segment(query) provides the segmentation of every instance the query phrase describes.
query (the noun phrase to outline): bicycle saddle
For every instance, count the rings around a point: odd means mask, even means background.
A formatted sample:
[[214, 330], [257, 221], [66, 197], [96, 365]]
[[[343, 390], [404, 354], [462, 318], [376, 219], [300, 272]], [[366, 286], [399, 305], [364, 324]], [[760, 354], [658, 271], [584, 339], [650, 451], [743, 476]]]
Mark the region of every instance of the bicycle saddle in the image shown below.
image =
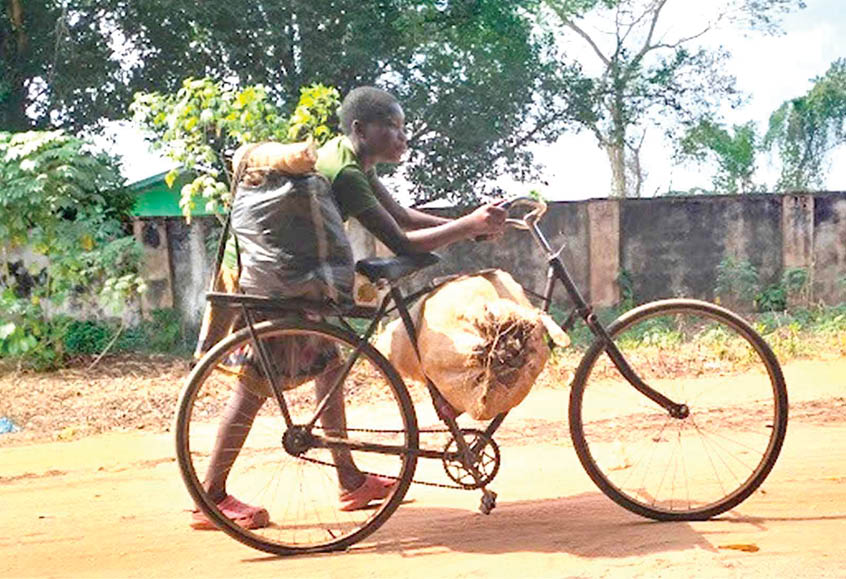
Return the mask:
[[419, 254], [409, 254], [390, 257], [374, 257], [361, 260], [356, 263], [356, 271], [365, 276], [372, 282], [379, 280], [395, 281], [405, 276], [424, 268], [440, 262], [440, 256], [434, 253], [421, 253]]

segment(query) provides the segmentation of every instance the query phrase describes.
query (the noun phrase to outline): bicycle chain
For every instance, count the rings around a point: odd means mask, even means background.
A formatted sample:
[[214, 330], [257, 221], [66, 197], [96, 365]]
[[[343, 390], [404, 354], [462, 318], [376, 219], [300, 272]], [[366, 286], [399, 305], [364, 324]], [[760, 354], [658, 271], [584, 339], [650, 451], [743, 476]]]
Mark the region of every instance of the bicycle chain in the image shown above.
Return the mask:
[[[411, 483], [439, 488], [443, 488], [465, 490], [476, 490], [455, 484], [441, 483], [412, 479]], [[352, 428], [347, 428], [348, 432], [387, 433], [400, 433], [405, 432], [402, 430], [374, 429]], [[304, 461], [316, 464], [337, 468], [335, 464], [317, 459], [299, 456], [297, 458]], [[450, 433], [449, 429], [428, 429], [419, 431], [420, 434], [437, 433]], [[397, 477], [368, 471], [361, 471], [363, 474], [382, 477], [397, 480]], [[315, 430], [323, 428], [315, 426]]]

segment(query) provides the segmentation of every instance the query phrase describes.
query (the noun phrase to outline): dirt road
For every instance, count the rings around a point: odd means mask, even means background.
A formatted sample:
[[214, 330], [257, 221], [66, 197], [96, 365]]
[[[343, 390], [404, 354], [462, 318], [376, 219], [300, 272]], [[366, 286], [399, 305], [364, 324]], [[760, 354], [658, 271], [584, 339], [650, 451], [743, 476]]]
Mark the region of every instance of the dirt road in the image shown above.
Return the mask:
[[785, 367], [791, 398], [791, 421], [781, 458], [760, 491], [718, 520], [696, 523], [655, 523], [632, 515], [603, 496], [584, 473], [565, 434], [566, 390], [538, 389], [509, 417], [503, 439], [503, 468], [492, 486], [499, 494], [499, 505], [490, 517], [477, 513], [478, 493], [414, 486], [395, 516], [366, 543], [346, 553], [279, 559], [245, 547], [218, 532], [192, 531], [188, 526], [189, 499], [176, 470], [171, 434], [139, 431], [105, 434], [71, 441], [0, 448], [0, 577], [419, 577], [842, 577], [846, 574], [846, 395], [846, 359], [793, 362]]

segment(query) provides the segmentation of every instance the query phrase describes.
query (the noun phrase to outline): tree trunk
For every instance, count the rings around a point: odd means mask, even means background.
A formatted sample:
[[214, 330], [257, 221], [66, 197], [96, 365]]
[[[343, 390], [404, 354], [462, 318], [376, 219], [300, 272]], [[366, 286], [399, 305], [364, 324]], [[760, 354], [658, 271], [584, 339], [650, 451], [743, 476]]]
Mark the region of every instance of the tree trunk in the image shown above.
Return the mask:
[[4, 101], [0, 103], [0, 131], [19, 132], [30, 130], [33, 126], [30, 120], [26, 115], [26, 111], [27, 101], [24, 86], [15, 84], [10, 87], [10, 91]]
[[0, 130], [5, 131], [18, 132], [30, 129], [32, 124], [26, 114], [26, 110], [28, 101], [25, 87], [15, 64], [23, 61], [27, 57], [29, 44], [24, 25], [23, 9], [20, 0], [10, 0], [7, 6], [7, 15], [14, 38], [0, 39], [0, 49], [5, 53], [0, 61], [0, 66], [5, 67], [5, 81], [8, 92], [4, 99], [0, 100]]
[[626, 196], [637, 198], [641, 197], [644, 179], [644, 175], [640, 160], [640, 147], [636, 148], [630, 148], [628, 151], [628, 156], [625, 160], [628, 172], [626, 185], [629, 189]]
[[612, 174], [611, 187], [611, 196], [615, 198], [625, 198], [627, 185], [626, 178], [625, 149], [624, 144], [611, 142], [605, 146], [609, 160]]

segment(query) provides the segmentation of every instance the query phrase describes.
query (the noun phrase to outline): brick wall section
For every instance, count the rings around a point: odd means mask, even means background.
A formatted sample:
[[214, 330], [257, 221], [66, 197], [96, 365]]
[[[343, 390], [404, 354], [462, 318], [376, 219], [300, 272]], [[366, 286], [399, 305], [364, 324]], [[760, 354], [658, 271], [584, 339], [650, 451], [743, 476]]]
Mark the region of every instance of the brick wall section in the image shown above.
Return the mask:
[[846, 300], [846, 192], [837, 195], [815, 196], [813, 200], [813, 242], [812, 300], [828, 303], [836, 303]]
[[[712, 300], [719, 262], [730, 256], [749, 261], [758, 269], [763, 285], [779, 282], [785, 268], [806, 267], [813, 281], [808, 299], [833, 304], [846, 300], [846, 193], [812, 194], [678, 197], [552, 203], [541, 225], [554, 251], [562, 247], [561, 256], [584, 297], [597, 306], [614, 305], [620, 298], [617, 278], [621, 269], [629, 271], [637, 301], [682, 296]], [[179, 218], [155, 221], [157, 230], [166, 245], [147, 251], [154, 261], [147, 270], [167, 287], [164, 263], [170, 263], [169, 284], [172, 303], [191, 324], [199, 324], [214, 257], [204, 245], [209, 218], [196, 220], [190, 228]], [[495, 267], [508, 271], [527, 288], [541, 292], [546, 280], [546, 261], [527, 232], [511, 230], [497, 242], [462, 242], [440, 251], [442, 262], [411, 279], [406, 285], [415, 288], [431, 277]], [[387, 254], [387, 250], [352, 220], [348, 229], [356, 257]], [[561, 288], [554, 296], [562, 308], [569, 306]], [[167, 307], [167, 290], [156, 293], [162, 298], [159, 307]], [[162, 247], [168, 247], [169, 260], [165, 260]], [[141, 225], [136, 225], [136, 234], [142, 236]]]

